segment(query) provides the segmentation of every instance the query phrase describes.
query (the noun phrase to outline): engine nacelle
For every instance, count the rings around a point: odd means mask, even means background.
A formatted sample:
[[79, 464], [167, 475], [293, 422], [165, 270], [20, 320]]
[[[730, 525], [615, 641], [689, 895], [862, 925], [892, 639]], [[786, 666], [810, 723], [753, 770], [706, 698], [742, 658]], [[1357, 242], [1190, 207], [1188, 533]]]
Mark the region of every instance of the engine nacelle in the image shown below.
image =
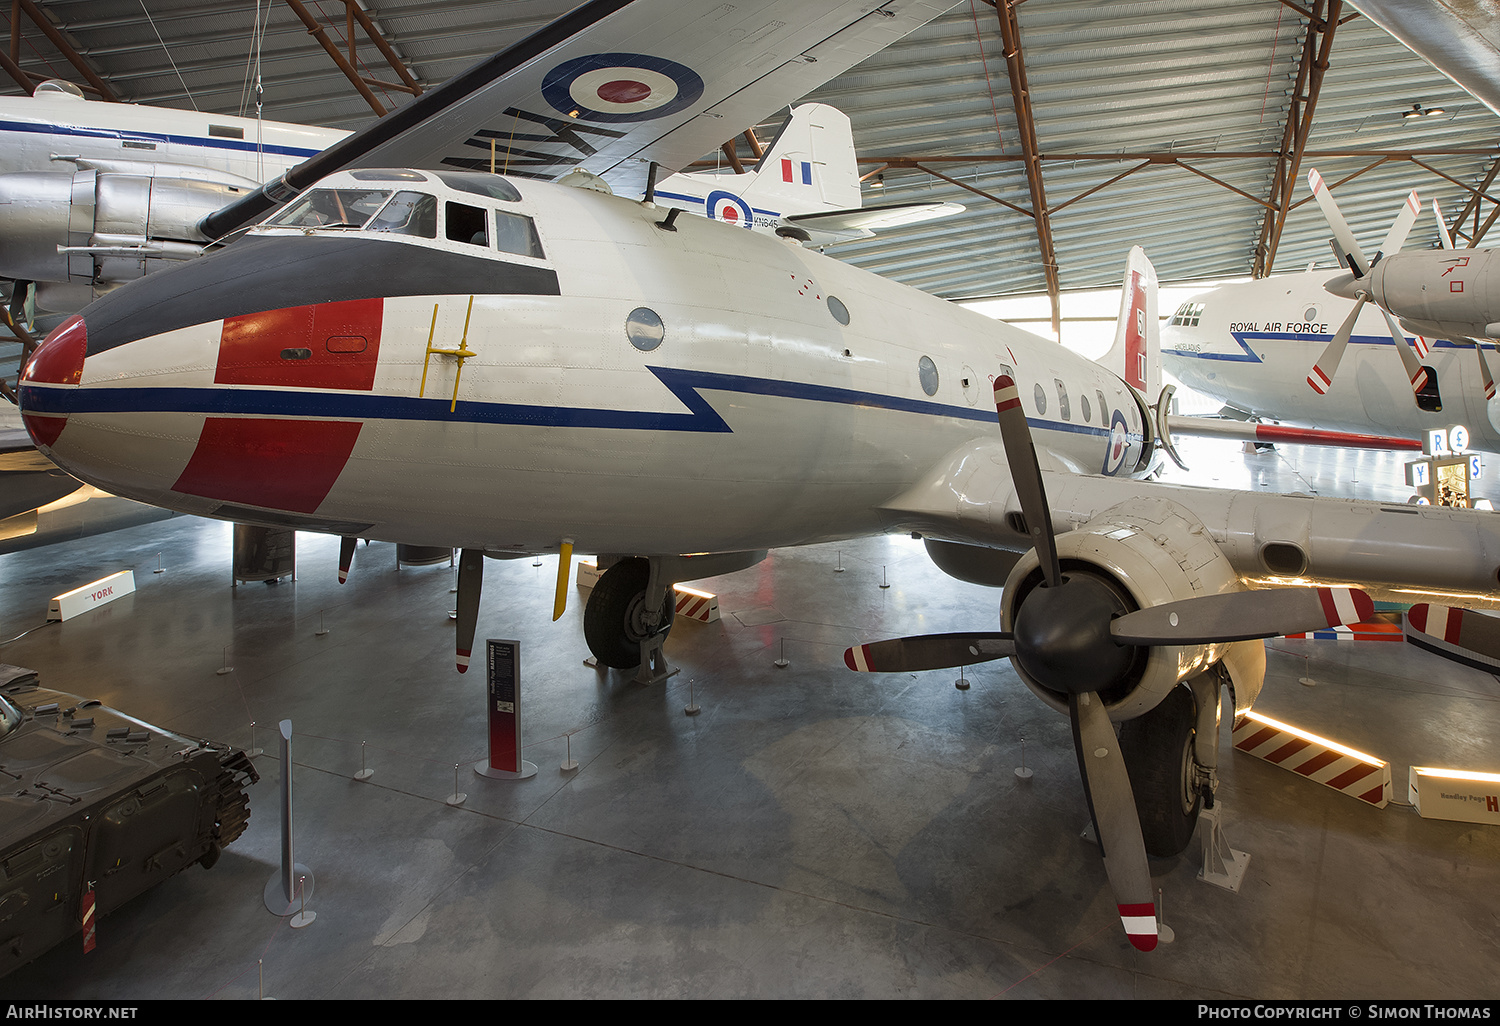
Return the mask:
[[[1202, 523], [1189, 510], [1167, 499], [1135, 497], [1104, 511], [1074, 530], [1057, 536], [1056, 542], [1063, 573], [1089, 573], [1103, 581], [1132, 610], [1193, 597], [1245, 590], [1239, 578]], [[1210, 667], [1233, 647], [1227, 644], [1143, 647], [1122, 682], [1100, 692], [1112, 720], [1117, 722], [1138, 716], [1155, 707], [1178, 683]], [[1007, 581], [1001, 605], [1002, 630], [1013, 631], [1017, 611], [1044, 576], [1034, 550], [1020, 560]], [[1067, 695], [1040, 685], [1016, 664], [1016, 670], [1028, 687], [1047, 704], [1067, 714]]]
[[24, 172], [0, 175], [0, 277], [38, 281], [106, 286], [132, 280], [161, 265], [198, 256], [208, 240], [196, 227], [202, 218], [254, 188], [254, 184], [230, 175], [205, 175], [198, 169], [119, 161], [91, 163], [79, 160], [82, 171]]

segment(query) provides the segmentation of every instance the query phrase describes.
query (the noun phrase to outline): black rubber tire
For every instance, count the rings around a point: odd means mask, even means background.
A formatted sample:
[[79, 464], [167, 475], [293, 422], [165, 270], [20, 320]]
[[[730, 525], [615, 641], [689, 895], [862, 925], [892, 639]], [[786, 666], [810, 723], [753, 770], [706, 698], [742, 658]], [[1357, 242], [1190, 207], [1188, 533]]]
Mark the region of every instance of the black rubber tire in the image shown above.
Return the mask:
[[1119, 739], [1139, 814], [1146, 851], [1153, 857], [1170, 857], [1181, 853], [1190, 843], [1201, 807], [1201, 795], [1191, 790], [1191, 770], [1197, 710], [1191, 690], [1180, 684], [1149, 713], [1120, 724]]
[[[584, 610], [584, 632], [587, 645], [598, 662], [610, 668], [627, 669], [640, 665], [640, 642], [650, 636], [642, 630], [641, 620], [650, 570], [648, 561], [642, 557], [620, 560], [608, 569], [596, 583]], [[676, 612], [669, 593], [662, 620], [655, 634], [665, 635], [670, 631]]]
[[205, 869], [212, 869], [219, 860], [222, 850], [220, 846], [217, 842], [211, 842], [210, 847], [198, 861], [201, 866]]

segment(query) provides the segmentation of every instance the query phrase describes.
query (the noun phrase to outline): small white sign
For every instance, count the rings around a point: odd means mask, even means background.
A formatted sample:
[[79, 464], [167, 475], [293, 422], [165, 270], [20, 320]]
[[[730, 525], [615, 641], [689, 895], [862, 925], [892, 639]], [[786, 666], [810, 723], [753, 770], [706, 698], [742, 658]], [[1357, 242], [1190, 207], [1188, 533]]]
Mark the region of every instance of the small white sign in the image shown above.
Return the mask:
[[1471, 481], [1480, 479], [1481, 474], [1481, 456], [1478, 454], [1469, 454], [1469, 476]]
[[1426, 435], [1426, 442], [1423, 449], [1425, 455], [1446, 455], [1448, 451], [1448, 433], [1446, 429], [1430, 429]]
[[1452, 425], [1448, 430], [1448, 445], [1453, 454], [1462, 454], [1466, 452], [1470, 442], [1468, 430], [1465, 425]]
[[48, 621], [64, 621], [89, 610], [134, 592], [135, 586], [133, 571], [126, 570], [73, 590], [53, 598], [49, 604]]
[[1424, 487], [1430, 484], [1430, 473], [1431, 463], [1427, 460], [1423, 460], [1405, 464], [1406, 474], [1406, 484], [1410, 487]]
[[1409, 798], [1421, 818], [1500, 825], [1500, 774], [1412, 766], [1409, 770]]

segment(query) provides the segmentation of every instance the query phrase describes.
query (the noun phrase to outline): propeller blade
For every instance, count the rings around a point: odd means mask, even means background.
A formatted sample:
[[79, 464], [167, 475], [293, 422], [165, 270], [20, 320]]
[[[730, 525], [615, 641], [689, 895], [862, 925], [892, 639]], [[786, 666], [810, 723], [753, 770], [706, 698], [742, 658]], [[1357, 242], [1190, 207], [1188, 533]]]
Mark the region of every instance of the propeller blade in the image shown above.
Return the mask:
[[1408, 195], [1401, 210], [1393, 221], [1378, 252], [1379, 257], [1390, 256], [1401, 249], [1421, 209], [1417, 192], [1413, 189]]
[[1142, 951], [1155, 950], [1158, 937], [1153, 893], [1140, 824], [1126, 765], [1102, 699], [1091, 691], [1068, 696], [1076, 751], [1085, 791], [1106, 870], [1124, 928], [1132, 945]]
[[1415, 395], [1421, 392], [1427, 383], [1427, 371], [1421, 365], [1417, 356], [1396, 320], [1389, 312], [1381, 308], [1381, 312], [1385, 318]]
[[477, 625], [483, 574], [483, 549], [461, 549], [458, 571], [457, 617], [456, 628], [456, 663], [458, 672], [465, 673], [469, 667]]
[[357, 538], [341, 538], [340, 545], [338, 580], [340, 584], [346, 583], [358, 540]]
[[1500, 672], [1500, 619], [1471, 610], [1424, 603], [1410, 607], [1403, 620], [1403, 632], [1408, 642], [1441, 656], [1492, 674]]
[[1009, 634], [994, 632], [938, 634], [900, 638], [852, 647], [844, 652], [844, 662], [849, 669], [862, 672], [878, 672], [915, 671], [964, 666], [1014, 655], [1014, 644]]
[[1308, 172], [1308, 184], [1342, 251], [1350, 257], [1354, 264], [1352, 268], [1361, 278], [1369, 273], [1371, 264], [1360, 248], [1351, 230], [1315, 167]]
[[1374, 614], [1374, 602], [1365, 592], [1347, 587], [1276, 588], [1196, 597], [1144, 608], [1115, 619], [1110, 626], [1111, 636], [1119, 643], [1137, 645], [1171, 645], [1239, 641], [1293, 634], [1368, 621]]
[[1494, 398], [1496, 394], [1496, 386], [1487, 360], [1485, 356], [1483, 343], [1475, 339], [1475, 347], [1487, 401]]
[[1321, 395], [1326, 393], [1331, 384], [1359, 314], [1368, 297], [1362, 293], [1353, 308], [1316, 362], [1312, 373], [1306, 380], [1310, 387], [1316, 392]]
[[1052, 529], [1050, 512], [1037, 459], [1015, 381], [1006, 374], [995, 379], [994, 394], [1001, 435], [1011, 475], [1028, 529], [1048, 586], [1056, 587], [1062, 580]]
[[1437, 200], [1433, 199], [1432, 205], [1443, 249], [1450, 250], [1454, 248], [1453, 240]]

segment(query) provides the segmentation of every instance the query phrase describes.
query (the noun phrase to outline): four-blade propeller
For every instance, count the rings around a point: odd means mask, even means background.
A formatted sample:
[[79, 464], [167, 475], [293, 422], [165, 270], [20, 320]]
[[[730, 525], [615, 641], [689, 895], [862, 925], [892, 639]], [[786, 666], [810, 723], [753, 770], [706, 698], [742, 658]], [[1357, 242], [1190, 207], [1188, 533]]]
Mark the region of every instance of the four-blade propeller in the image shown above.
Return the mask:
[[[1400, 250], [1421, 208], [1416, 190], [1410, 192], [1373, 259], [1367, 258], [1359, 246], [1350, 228], [1317, 170], [1312, 168], [1308, 174], [1309, 186], [1334, 235], [1335, 248], [1352, 274], [1330, 282], [1328, 288], [1337, 294], [1357, 300], [1355, 305], [1316, 362], [1306, 383], [1321, 396], [1330, 388], [1357, 319], [1366, 302], [1374, 302], [1368, 279], [1376, 263]], [[1426, 341], [1418, 337], [1420, 352], [1415, 350], [1393, 316], [1381, 308], [1415, 397], [1427, 386], [1427, 373], [1419, 359], [1425, 356]]]
[[1269, 589], [1197, 597], [1132, 611], [1123, 607], [1117, 593], [1092, 573], [1063, 571], [1041, 473], [1015, 381], [1001, 375], [994, 387], [999, 424], [1011, 476], [1044, 581], [1025, 595], [1016, 611], [1013, 631], [937, 634], [894, 639], [847, 649], [844, 660], [850, 669], [871, 672], [911, 671], [962, 666], [1012, 655], [1026, 675], [1045, 687], [1067, 696], [1077, 756], [1085, 793], [1122, 923], [1132, 944], [1142, 951], [1154, 950], [1157, 940], [1154, 900], [1140, 822], [1124, 758], [1100, 692], [1124, 680], [1135, 663], [1137, 646], [1203, 644], [1275, 636], [1365, 620], [1373, 614], [1373, 602], [1362, 592], [1349, 588]]

